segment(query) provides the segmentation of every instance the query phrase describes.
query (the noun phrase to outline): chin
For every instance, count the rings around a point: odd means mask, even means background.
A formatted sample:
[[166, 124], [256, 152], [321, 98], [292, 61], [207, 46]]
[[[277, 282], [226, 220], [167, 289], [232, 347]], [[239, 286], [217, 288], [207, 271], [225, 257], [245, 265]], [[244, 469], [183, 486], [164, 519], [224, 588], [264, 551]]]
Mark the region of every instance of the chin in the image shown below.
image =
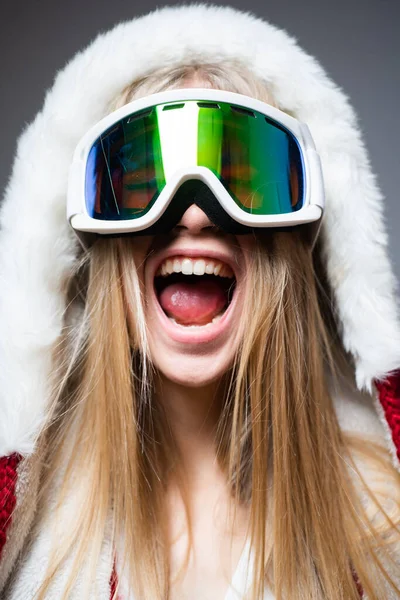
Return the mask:
[[229, 351], [229, 356], [222, 356], [218, 357], [212, 356], [189, 356], [185, 355], [181, 356], [159, 356], [158, 350], [153, 357], [153, 363], [160, 375], [164, 378], [182, 387], [195, 388], [201, 388], [220, 382], [232, 365], [233, 361], [233, 357]]

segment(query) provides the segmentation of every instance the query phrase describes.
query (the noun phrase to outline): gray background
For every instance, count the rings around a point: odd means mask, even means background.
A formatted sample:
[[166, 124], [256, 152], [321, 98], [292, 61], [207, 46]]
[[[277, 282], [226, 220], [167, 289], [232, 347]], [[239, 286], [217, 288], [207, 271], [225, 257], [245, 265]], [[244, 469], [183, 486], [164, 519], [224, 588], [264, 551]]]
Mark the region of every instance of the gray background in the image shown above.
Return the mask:
[[[399, 28], [400, 0], [269, 0], [252, 2], [216, 2], [252, 12], [285, 29], [297, 39], [304, 49], [317, 57], [332, 77], [348, 94], [358, 113], [373, 165], [386, 199], [386, 217], [389, 233], [390, 253], [395, 265], [396, 278], [400, 281], [400, 241], [397, 232], [400, 221], [400, 209], [398, 200], [400, 168], [398, 146], [400, 135], [400, 121], [398, 110], [400, 95], [400, 35]], [[64, 65], [75, 52], [89, 43], [99, 31], [106, 30], [118, 22], [146, 13], [164, 3], [144, 2], [125, 0], [21, 0], [14, 2], [4, 2], [0, 13], [1, 99], [1, 126], [0, 185], [3, 190], [9, 176], [17, 137], [25, 124], [31, 120], [42, 105], [45, 91], [51, 84], [56, 71]], [[170, 5], [183, 3], [165, 2]]]

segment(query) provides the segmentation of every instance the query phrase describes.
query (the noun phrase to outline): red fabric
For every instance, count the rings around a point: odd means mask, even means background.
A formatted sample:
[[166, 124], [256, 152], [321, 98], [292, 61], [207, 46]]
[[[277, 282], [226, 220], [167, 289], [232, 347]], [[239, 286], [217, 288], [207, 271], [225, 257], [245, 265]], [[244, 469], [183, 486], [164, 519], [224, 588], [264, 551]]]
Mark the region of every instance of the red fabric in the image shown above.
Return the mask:
[[110, 587], [111, 591], [110, 600], [122, 600], [121, 596], [118, 595], [114, 595], [116, 594], [116, 590], [118, 583], [118, 579], [115, 566], [115, 562], [114, 560], [113, 570], [110, 579]]
[[400, 462], [400, 370], [399, 370], [383, 381], [376, 381], [375, 384], [379, 393], [379, 399], [383, 409], [387, 421], [390, 428], [393, 442], [396, 450], [397, 456]]
[[15, 488], [17, 479], [17, 467], [22, 457], [18, 454], [14, 453], [12, 455], [0, 458], [0, 560], [7, 538], [7, 532], [12, 520], [12, 515], [16, 502]]
[[353, 568], [352, 570], [352, 573], [354, 581], [355, 581], [358, 593], [360, 598], [362, 599], [364, 595], [364, 593], [363, 588], [356, 572]]

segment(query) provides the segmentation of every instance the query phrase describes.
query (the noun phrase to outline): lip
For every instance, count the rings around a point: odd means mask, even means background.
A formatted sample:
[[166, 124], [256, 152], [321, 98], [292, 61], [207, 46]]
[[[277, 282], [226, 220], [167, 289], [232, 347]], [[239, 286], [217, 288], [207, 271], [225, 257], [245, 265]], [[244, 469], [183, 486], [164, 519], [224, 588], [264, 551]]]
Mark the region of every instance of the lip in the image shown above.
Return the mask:
[[[229, 329], [233, 326], [233, 319], [241, 292], [240, 280], [238, 276], [238, 265], [234, 257], [228, 255], [220, 251], [198, 248], [173, 247], [160, 254], [151, 266], [149, 274], [151, 281], [150, 291], [151, 301], [154, 305], [157, 317], [160, 320], [160, 324], [171, 340], [180, 343], [197, 345], [211, 343], [221, 336]], [[226, 264], [231, 268], [235, 275], [236, 281], [236, 287], [231, 302], [221, 318], [215, 323], [208, 324], [207, 326], [199, 326], [198, 328], [176, 324], [168, 318], [160, 306], [154, 286], [154, 282], [155, 274], [162, 262], [171, 257], [177, 256], [184, 256], [190, 258], [198, 258], [196, 257], [208, 258], [220, 261]]]

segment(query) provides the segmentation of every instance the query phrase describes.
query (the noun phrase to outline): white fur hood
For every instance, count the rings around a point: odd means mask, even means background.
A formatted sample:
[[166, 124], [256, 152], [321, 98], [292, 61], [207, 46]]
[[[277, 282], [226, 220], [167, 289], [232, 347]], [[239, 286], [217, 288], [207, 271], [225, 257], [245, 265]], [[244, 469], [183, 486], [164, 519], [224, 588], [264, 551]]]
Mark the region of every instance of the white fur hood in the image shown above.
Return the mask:
[[47, 409], [51, 392], [49, 382], [52, 349], [60, 334], [66, 305], [65, 289], [76, 261], [79, 244], [66, 219], [66, 201], [68, 170], [76, 144], [85, 131], [106, 114], [108, 105], [129, 83], [162, 65], [171, 66], [197, 61], [218, 63], [237, 58], [269, 86], [280, 108], [308, 124], [321, 157], [326, 191], [326, 209], [321, 232], [329, 282], [332, 289], [344, 347], [354, 358], [357, 383], [360, 389], [372, 390], [372, 383], [400, 367], [400, 329], [395, 296], [395, 283], [387, 251], [387, 238], [383, 218], [384, 200], [372, 172], [354, 112], [344, 94], [330, 79], [315, 59], [305, 53], [288, 34], [253, 15], [224, 6], [194, 4], [187, 6], [166, 7], [118, 26], [101, 35], [59, 72], [40, 112], [20, 137], [12, 174], [0, 212], [0, 456], [15, 451], [27, 456], [32, 453]]

